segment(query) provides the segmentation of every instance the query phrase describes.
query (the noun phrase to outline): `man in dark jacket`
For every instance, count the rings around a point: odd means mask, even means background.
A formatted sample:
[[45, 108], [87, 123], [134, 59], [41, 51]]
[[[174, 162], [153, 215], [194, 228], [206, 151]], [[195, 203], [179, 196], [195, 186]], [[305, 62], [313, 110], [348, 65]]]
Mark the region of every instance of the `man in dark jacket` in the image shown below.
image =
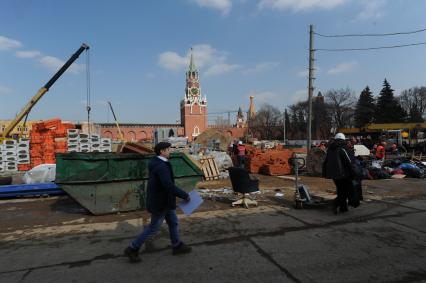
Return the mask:
[[173, 255], [181, 254], [190, 252], [191, 248], [180, 241], [178, 230], [178, 219], [176, 213], [176, 196], [189, 202], [189, 194], [174, 185], [174, 178], [171, 166], [168, 160], [170, 153], [170, 143], [160, 142], [155, 146], [154, 150], [157, 156], [151, 159], [149, 166], [149, 177], [148, 181], [146, 205], [147, 209], [151, 214], [151, 222], [135, 240], [131, 242], [124, 252], [129, 258], [131, 262], [140, 262], [139, 250], [145, 241], [156, 234], [159, 230], [164, 220], [166, 220], [169, 229], [170, 237], [173, 249]]
[[333, 208], [334, 213], [337, 213], [338, 207], [340, 212], [344, 212], [348, 211], [348, 202], [349, 194], [352, 190], [352, 181], [351, 162], [353, 161], [354, 157], [353, 153], [347, 148], [347, 144], [345, 141], [345, 137], [343, 133], [336, 134], [334, 142], [329, 145], [324, 163], [323, 164], [323, 177], [333, 179], [336, 186], [337, 196], [334, 201]]

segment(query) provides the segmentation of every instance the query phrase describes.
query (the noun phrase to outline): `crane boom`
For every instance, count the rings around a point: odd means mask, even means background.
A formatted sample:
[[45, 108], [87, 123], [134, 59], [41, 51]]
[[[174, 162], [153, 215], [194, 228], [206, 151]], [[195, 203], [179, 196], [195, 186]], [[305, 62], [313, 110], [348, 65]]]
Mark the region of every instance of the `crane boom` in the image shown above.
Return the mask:
[[112, 106], [111, 102], [108, 101], [109, 106], [112, 113], [119, 133], [120, 139], [121, 141], [125, 142], [124, 136], [119, 126], [119, 124], [114, 111]]
[[80, 55], [85, 50], [89, 49], [89, 46], [84, 43], [81, 46], [69, 59], [43, 87], [38, 90], [38, 91], [25, 106], [21, 111], [10, 123], [5, 129], [0, 137], [5, 138], [9, 136], [9, 135], [20, 121], [29, 113], [34, 106], [56, 81], [72, 64]]

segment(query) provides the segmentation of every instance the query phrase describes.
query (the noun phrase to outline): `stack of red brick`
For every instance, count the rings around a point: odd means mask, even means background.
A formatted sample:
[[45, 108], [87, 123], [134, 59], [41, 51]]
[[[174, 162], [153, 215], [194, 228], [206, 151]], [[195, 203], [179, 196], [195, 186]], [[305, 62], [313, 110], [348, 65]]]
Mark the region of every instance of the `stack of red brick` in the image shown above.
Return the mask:
[[63, 153], [67, 152], [67, 129], [74, 129], [75, 125], [71, 123], [63, 123], [60, 119], [56, 118], [56, 119], [47, 120], [32, 124], [32, 129], [30, 133], [30, 150], [31, 168], [41, 164], [56, 163], [55, 153]]
[[291, 173], [291, 167], [288, 162], [294, 153], [306, 153], [306, 148], [284, 148], [280, 145], [278, 145], [273, 149], [262, 150], [254, 147], [247, 147], [246, 164], [246, 169], [251, 173], [259, 173], [269, 175], [283, 175]]

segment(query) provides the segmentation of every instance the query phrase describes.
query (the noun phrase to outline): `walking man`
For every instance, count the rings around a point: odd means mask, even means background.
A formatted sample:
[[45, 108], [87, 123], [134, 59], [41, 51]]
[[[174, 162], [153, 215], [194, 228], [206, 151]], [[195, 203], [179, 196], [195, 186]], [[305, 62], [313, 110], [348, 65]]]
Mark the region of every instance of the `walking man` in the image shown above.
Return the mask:
[[189, 194], [174, 185], [174, 178], [171, 166], [168, 160], [170, 153], [170, 143], [160, 142], [155, 146], [154, 150], [157, 156], [151, 159], [149, 165], [149, 176], [147, 190], [146, 206], [151, 215], [151, 222], [136, 239], [133, 240], [124, 252], [131, 262], [138, 262], [141, 260], [139, 256], [139, 250], [145, 241], [156, 234], [160, 229], [163, 222], [165, 219], [168, 226], [173, 251], [173, 255], [182, 254], [191, 252], [191, 248], [180, 241], [178, 229], [178, 219], [176, 213], [176, 196], [189, 202]]

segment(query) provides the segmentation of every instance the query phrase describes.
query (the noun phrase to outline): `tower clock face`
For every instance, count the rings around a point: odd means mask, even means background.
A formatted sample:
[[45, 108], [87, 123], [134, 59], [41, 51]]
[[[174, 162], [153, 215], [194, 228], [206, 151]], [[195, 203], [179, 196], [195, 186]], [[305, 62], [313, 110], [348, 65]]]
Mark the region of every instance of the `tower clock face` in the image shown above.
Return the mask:
[[191, 88], [191, 90], [190, 91], [193, 96], [194, 96], [198, 95], [198, 91], [199, 92], [197, 88]]

